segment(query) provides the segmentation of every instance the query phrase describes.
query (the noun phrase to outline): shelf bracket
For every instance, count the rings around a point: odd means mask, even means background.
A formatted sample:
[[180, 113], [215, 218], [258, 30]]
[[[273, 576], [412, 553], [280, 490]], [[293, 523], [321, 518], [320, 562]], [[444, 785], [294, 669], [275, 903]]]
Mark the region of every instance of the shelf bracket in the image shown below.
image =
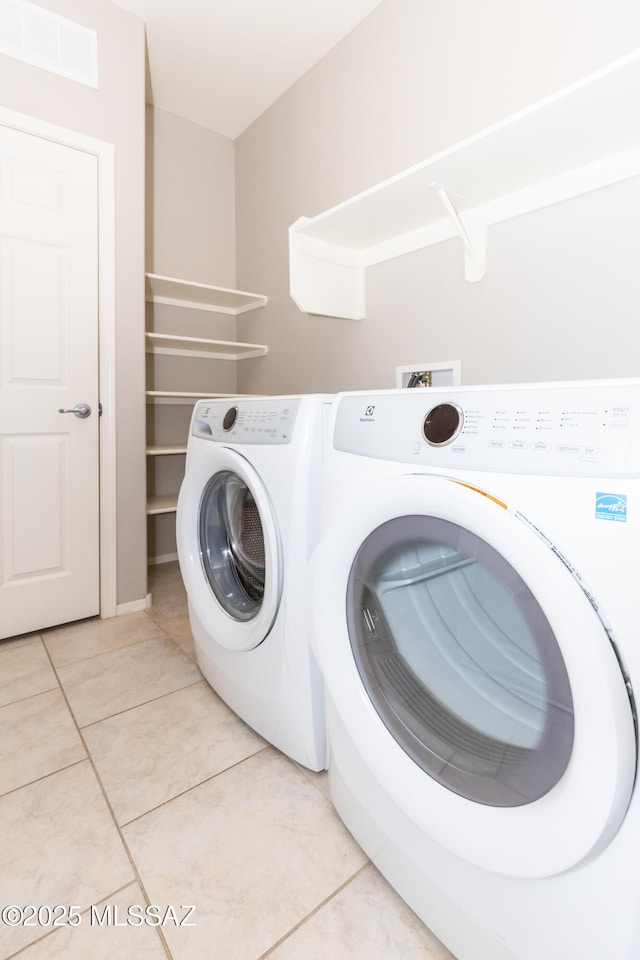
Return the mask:
[[437, 193], [463, 244], [465, 252], [465, 277], [468, 282], [476, 282], [483, 278], [486, 271], [486, 228], [484, 224], [473, 224], [468, 218], [465, 226], [445, 187], [435, 182], [430, 185]]

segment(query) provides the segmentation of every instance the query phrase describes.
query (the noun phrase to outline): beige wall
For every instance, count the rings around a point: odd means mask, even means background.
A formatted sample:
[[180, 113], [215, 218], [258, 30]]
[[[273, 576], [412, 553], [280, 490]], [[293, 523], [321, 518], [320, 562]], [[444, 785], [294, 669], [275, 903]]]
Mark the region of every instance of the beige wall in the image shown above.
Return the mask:
[[117, 444], [117, 602], [122, 603], [143, 598], [146, 593], [144, 411], [144, 286], [144, 30], [142, 22], [103, 0], [38, 0], [41, 6], [98, 32], [99, 87], [96, 91], [0, 54], [0, 105], [115, 145], [115, 187], [116, 219], [115, 256], [116, 282]]
[[640, 4], [631, 0], [431, 0], [387, 0], [236, 140], [237, 253], [238, 285], [269, 294], [268, 308], [238, 321], [241, 338], [269, 343], [269, 357], [240, 366], [239, 389], [243, 392], [355, 389], [394, 386], [395, 366], [426, 360], [461, 359], [463, 383], [638, 374], [640, 283], [635, 251], [640, 248], [637, 179], [489, 229], [487, 276], [477, 285], [464, 282], [462, 249], [456, 240], [369, 269], [367, 277], [367, 320], [355, 322], [302, 315], [289, 298], [287, 229], [299, 216], [312, 216], [446, 147], [640, 45]]
[[[167, 112], [147, 106], [147, 181], [146, 270], [150, 272], [235, 289], [235, 268], [234, 143], [228, 138]], [[216, 393], [237, 391], [236, 364], [232, 362], [161, 356], [147, 359], [147, 381], [150, 389], [186, 390]], [[158, 305], [147, 305], [147, 328], [158, 332], [226, 340], [236, 340], [236, 322], [234, 317], [216, 313]], [[147, 406], [147, 432], [150, 443], [164, 444], [186, 441], [192, 406], [159, 404]], [[148, 489], [150, 494], [169, 494], [178, 490], [184, 467], [184, 456], [149, 458]], [[175, 513], [148, 519], [148, 551], [150, 559], [175, 556]]]
[[147, 144], [147, 207], [146, 262], [148, 271], [226, 287], [235, 287], [235, 273], [234, 142], [228, 138], [168, 112], [146, 106]]

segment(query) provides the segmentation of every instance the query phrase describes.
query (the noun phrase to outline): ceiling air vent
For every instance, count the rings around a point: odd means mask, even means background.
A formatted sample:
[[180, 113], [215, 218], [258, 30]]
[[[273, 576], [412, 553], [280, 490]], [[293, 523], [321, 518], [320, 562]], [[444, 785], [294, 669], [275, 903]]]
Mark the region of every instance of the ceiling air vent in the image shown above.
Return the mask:
[[97, 32], [55, 14], [27, 0], [0, 0], [0, 53], [14, 58], [86, 85], [97, 88]]

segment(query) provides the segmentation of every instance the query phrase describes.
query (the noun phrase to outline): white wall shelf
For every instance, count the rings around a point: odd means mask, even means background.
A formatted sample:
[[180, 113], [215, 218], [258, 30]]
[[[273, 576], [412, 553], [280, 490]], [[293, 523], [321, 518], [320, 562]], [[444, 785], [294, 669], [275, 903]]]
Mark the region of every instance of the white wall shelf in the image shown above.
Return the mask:
[[176, 493], [170, 495], [150, 497], [147, 501], [147, 505], [146, 509], [147, 515], [156, 515], [176, 512], [178, 496]]
[[186, 445], [160, 445], [148, 446], [146, 450], [146, 456], [159, 456], [182, 455], [187, 453], [187, 446]]
[[197, 309], [226, 314], [237, 315], [267, 305], [267, 296], [215, 286], [150, 273], [145, 275], [146, 285], [146, 301], [151, 302]]
[[302, 217], [290, 227], [290, 294], [299, 308], [307, 313], [356, 319], [365, 318], [365, 277], [366, 267], [457, 236], [463, 242], [466, 279], [479, 281], [485, 272], [485, 239], [487, 226], [640, 174], [640, 49], [312, 219]]
[[234, 361], [263, 356], [267, 354], [269, 348], [265, 345], [218, 340], [159, 333], [146, 332], [146, 352], [161, 355], [197, 357], [209, 359], [221, 359]]
[[234, 393], [197, 392], [169, 391], [160, 391], [150, 390], [146, 392], [146, 402], [153, 404], [179, 404], [192, 405], [199, 399], [208, 399], [242, 396]]

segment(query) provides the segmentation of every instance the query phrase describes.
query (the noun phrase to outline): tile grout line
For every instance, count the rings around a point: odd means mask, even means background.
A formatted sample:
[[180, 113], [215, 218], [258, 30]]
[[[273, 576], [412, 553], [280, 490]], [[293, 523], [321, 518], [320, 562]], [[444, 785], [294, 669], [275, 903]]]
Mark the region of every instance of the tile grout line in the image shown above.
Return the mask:
[[157, 695], [139, 703], [134, 704], [100, 718], [78, 726], [80, 730], [85, 730], [107, 721], [113, 718], [118, 717], [151, 703], [155, 703], [165, 698], [181, 691], [186, 690], [201, 683], [206, 681], [202, 678], [177, 688]]
[[[56, 927], [41, 936], [21, 947], [15, 952], [6, 956], [1, 960], [12, 960], [22, 955], [37, 944], [42, 942], [50, 937], [56, 932]], [[135, 881], [130, 881], [108, 895], [108, 897], [102, 899], [109, 899], [118, 895]], [[91, 905], [88, 908], [80, 912], [80, 916], [83, 917], [89, 913]]]
[[14, 644], [19, 642], [21, 646], [28, 646], [38, 640], [42, 640], [42, 631], [38, 630], [25, 634], [17, 634], [13, 636], [0, 639], [0, 654], [4, 650], [9, 648]]
[[[13, 701], [9, 703], [0, 705], [0, 718], [3, 709], [19, 703], [23, 703], [31, 699], [35, 699], [46, 694], [58, 692], [60, 693], [69, 712], [76, 731], [84, 731], [107, 721], [113, 718], [118, 717], [151, 703], [156, 702], [174, 694], [198, 685], [200, 683], [207, 683], [204, 679], [195, 681], [185, 686], [153, 698], [140, 704], [136, 704], [132, 706], [85, 725], [79, 726], [76, 719], [67, 697], [56, 673], [57, 685], [41, 692]], [[84, 736], [81, 736], [81, 741], [86, 754], [85, 756], [65, 764], [40, 776], [38, 776], [15, 787], [0, 793], [0, 799], [13, 793], [23, 788], [39, 782], [62, 771], [84, 762], [91, 757]], [[125, 826], [139, 818], [139, 816], [123, 824]], [[212, 777], [209, 777], [202, 781], [202, 784]], [[246, 759], [256, 754], [250, 754]], [[258, 753], [265, 747], [255, 752]], [[184, 790], [182, 793], [189, 792]], [[220, 773], [225, 771], [218, 771]], [[217, 774], [211, 775], [216, 776]]]
[[[68, 710], [86, 753], [87, 759], [90, 764], [106, 805], [127, 857], [131, 865], [135, 880], [138, 884], [147, 906], [151, 905], [151, 901], [141, 877], [131, 851], [116, 818], [104, 784], [96, 766], [80, 726], [77, 721], [48, 650], [46, 650]], [[165, 953], [168, 960], [174, 960], [163, 932], [158, 925], [155, 928]], [[115, 894], [109, 893], [106, 898], [102, 896], [101, 900], [107, 899]]]
[[361, 867], [318, 904], [267, 950], [256, 959], [259, 960], [266, 960], [279, 947], [329, 903], [349, 885], [366, 869], [371, 865], [371, 861], [367, 859], [366, 863]]
[[66, 764], [56, 769], [10, 789], [0, 795], [0, 799], [7, 797], [27, 787], [32, 786], [58, 774], [63, 771], [68, 770], [85, 762], [88, 758], [85, 756]]
[[169, 641], [178, 653], [197, 668], [199, 672], [199, 678], [189, 682], [180, 687], [159, 694], [141, 702], [121, 709], [102, 717], [78, 725], [81, 730], [123, 714], [140, 706], [160, 700], [167, 696], [202, 682], [206, 682], [197, 664], [164, 629], [159, 623], [153, 621], [161, 632], [161, 636], [143, 638], [143, 639], [114, 649], [95, 653], [91, 656], [67, 663], [55, 665], [51, 653], [43, 641], [43, 645], [55, 674], [59, 687], [63, 687], [58, 670], [64, 670], [79, 663], [86, 663], [91, 660], [110, 655], [152, 641]]
[[[17, 635], [14, 637], [6, 638], [0, 641], [0, 660], [2, 653], [10, 648], [13, 643], [20, 641], [20, 646], [14, 649], [20, 649], [30, 647], [39, 641], [50, 662], [50, 659], [43, 638], [42, 631], [36, 631], [31, 634], [23, 635]], [[54, 671], [56, 686], [46, 688], [35, 693], [28, 694], [6, 703], [0, 704], [0, 710], [17, 703], [22, 703], [28, 700], [46, 693], [52, 692], [59, 688], [59, 681], [57, 675]]]
[[174, 619], [172, 618], [162, 617], [158, 620], [153, 620], [154, 623], [161, 629], [164, 634], [176, 647], [184, 656], [198, 667], [197, 659], [192, 657], [184, 650], [176, 639], [169, 634], [167, 630], [162, 625], [162, 620]]
[[13, 704], [23, 703], [29, 700], [42, 695], [53, 692], [59, 689], [59, 682], [57, 685], [40, 691], [37, 693], [27, 695], [0, 705], [0, 710], [15, 705]]
[[155, 806], [122, 824], [123, 828], [128, 827], [140, 820], [149, 814], [158, 810], [185, 795], [233, 769], [248, 760], [257, 756], [266, 750], [270, 749], [271, 744], [266, 744], [254, 752], [222, 769], [169, 798], [159, 803]]
[[[166, 632], [159, 623], [152, 619], [148, 618], [160, 631], [162, 635], [145, 637], [131, 642], [123, 644], [108, 650], [97, 651], [88, 656], [83, 656], [67, 662], [56, 665], [62, 669], [73, 666], [79, 663], [84, 663], [94, 658], [107, 655], [139, 645], [146, 642], [169, 638], [174, 644], [176, 643]], [[50, 653], [43, 633], [41, 640], [48, 654]], [[105, 621], [98, 620], [97, 622], [101, 623]], [[55, 626], [52, 630], [59, 629]], [[76, 621], [76, 623], [82, 623], [82, 621]], [[50, 657], [52, 664], [54, 660]]]

